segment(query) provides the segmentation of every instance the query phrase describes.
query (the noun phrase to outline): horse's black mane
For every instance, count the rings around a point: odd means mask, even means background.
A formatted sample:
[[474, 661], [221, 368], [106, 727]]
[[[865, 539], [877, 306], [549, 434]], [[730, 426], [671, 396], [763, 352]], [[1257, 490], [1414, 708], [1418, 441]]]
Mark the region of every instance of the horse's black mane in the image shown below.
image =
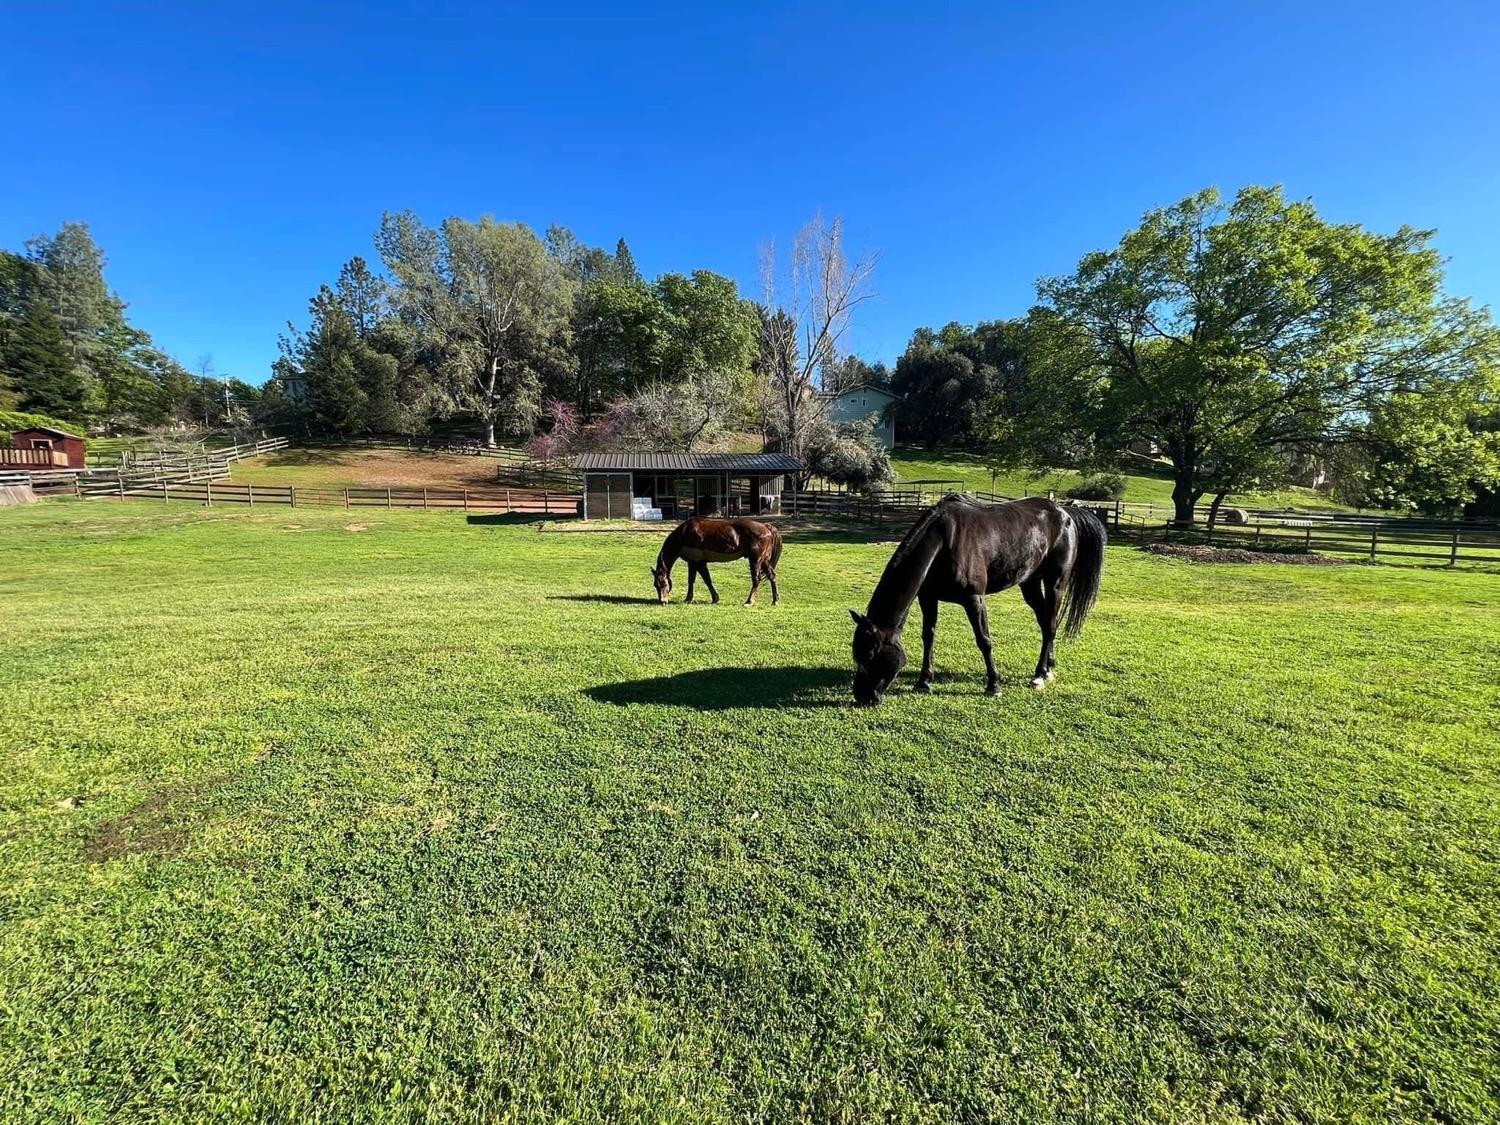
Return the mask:
[[888, 563], [888, 568], [895, 566], [902, 562], [932, 523], [943, 514], [955, 507], [976, 507], [978, 503], [960, 493], [949, 493], [921, 515], [903, 538]]

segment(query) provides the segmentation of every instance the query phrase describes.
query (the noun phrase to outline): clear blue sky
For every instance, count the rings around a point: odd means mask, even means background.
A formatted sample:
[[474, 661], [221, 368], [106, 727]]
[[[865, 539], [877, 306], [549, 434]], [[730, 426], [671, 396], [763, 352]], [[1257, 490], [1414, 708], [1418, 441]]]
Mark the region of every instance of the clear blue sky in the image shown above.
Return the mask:
[[0, 104], [6, 105], [0, 244], [11, 247], [68, 219], [87, 220], [109, 255], [108, 280], [131, 305], [131, 318], [186, 363], [212, 352], [220, 369], [258, 383], [266, 376], [283, 322], [304, 317], [307, 298], [354, 253], [374, 258], [370, 239], [383, 210], [412, 207], [431, 223], [451, 214], [561, 223], [606, 247], [624, 234], [644, 272], [713, 268], [755, 290], [756, 247], [771, 235], [785, 238], [818, 208], [844, 216], [852, 245], [880, 251], [879, 301], [865, 309], [851, 343], [866, 358], [894, 358], [915, 326], [1017, 315], [1029, 305], [1037, 276], [1069, 270], [1083, 251], [1110, 245], [1145, 211], [1209, 184], [1280, 183], [1333, 218], [1388, 230], [1403, 223], [1437, 228], [1452, 291], [1493, 304], [1500, 288], [1500, 5], [1369, 3], [1137, 4], [777, 5], [757, 12], [704, 3], [624, 14], [627, 5], [550, 4], [528, 14], [496, 4], [253, 4], [0, 4]]

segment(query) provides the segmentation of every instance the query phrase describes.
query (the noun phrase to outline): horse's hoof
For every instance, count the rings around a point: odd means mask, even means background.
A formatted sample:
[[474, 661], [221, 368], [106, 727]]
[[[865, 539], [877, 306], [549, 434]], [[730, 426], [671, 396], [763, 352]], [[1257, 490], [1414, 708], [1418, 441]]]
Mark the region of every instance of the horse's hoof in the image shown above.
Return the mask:
[[1040, 690], [1044, 688], [1048, 680], [1047, 676], [1035, 676], [1029, 682], [1029, 688], [1036, 690]]
[[913, 686], [913, 691], [920, 694], [929, 694], [931, 691], [931, 686], [929, 682], [925, 681], [918, 681]]
[[986, 685], [984, 693], [988, 696], [998, 696], [1000, 693], [1000, 688], [998, 683], [992, 683]]

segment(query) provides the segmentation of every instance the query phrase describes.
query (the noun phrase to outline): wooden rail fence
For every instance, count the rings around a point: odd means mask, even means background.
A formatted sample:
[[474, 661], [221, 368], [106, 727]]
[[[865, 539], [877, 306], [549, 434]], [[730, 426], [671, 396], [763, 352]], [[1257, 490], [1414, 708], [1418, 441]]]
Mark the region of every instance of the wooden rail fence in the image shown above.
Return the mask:
[[164, 480], [154, 483], [124, 485], [116, 492], [100, 491], [92, 495], [128, 499], [154, 499], [166, 502], [187, 502], [210, 506], [224, 504], [249, 506], [322, 507], [476, 511], [505, 514], [569, 517], [578, 515], [581, 496], [576, 493], [498, 489], [452, 489], [393, 487], [358, 487], [342, 488], [285, 486], [214, 480], [195, 482]]

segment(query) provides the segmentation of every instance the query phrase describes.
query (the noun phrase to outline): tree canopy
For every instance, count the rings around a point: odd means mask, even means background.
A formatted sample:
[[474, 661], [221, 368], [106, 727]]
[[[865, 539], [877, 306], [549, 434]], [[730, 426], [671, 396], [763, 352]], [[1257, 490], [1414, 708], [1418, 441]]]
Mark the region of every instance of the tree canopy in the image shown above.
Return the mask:
[[[1042, 282], [1042, 306], [1030, 318], [1032, 339], [1024, 387], [1016, 397], [1025, 415], [1001, 413], [1000, 428], [1015, 448], [1051, 455], [1061, 434], [1087, 457], [1107, 461], [1133, 439], [1156, 442], [1171, 460], [1178, 519], [1190, 520], [1197, 500], [1283, 477], [1289, 449], [1333, 443], [1401, 445], [1402, 437], [1445, 419], [1452, 426], [1456, 404], [1492, 397], [1500, 343], [1489, 316], [1441, 293], [1441, 264], [1428, 231], [1403, 228], [1388, 236], [1322, 219], [1309, 202], [1287, 201], [1278, 188], [1248, 187], [1227, 203], [1211, 189], [1152, 213], [1113, 250], [1086, 254], [1073, 273]], [[1443, 491], [1455, 495], [1492, 472], [1480, 442], [1453, 442], [1445, 462]]]

